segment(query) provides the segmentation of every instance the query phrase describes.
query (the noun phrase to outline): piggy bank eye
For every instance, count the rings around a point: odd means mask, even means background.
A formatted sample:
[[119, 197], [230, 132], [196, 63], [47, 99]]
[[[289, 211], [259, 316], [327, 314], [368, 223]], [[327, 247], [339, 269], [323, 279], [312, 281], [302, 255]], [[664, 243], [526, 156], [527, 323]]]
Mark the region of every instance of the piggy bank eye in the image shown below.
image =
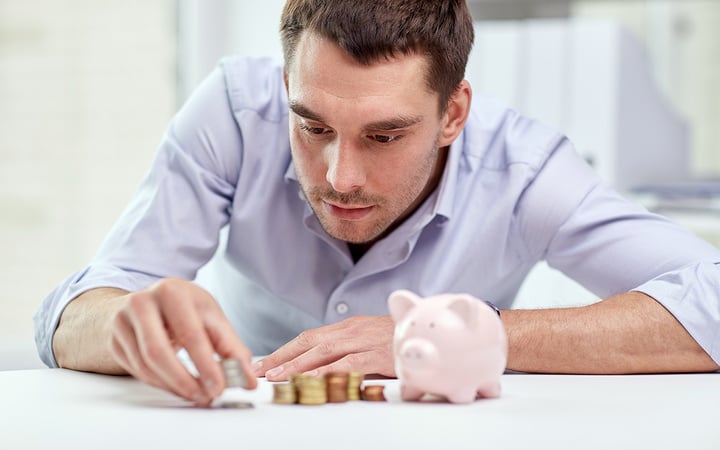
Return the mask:
[[411, 321], [410, 323], [411, 324], [409, 325], [414, 327], [415, 325], [415, 321]]
[[434, 328], [435, 326], [434, 322], [430, 322], [429, 326], [430, 328]]

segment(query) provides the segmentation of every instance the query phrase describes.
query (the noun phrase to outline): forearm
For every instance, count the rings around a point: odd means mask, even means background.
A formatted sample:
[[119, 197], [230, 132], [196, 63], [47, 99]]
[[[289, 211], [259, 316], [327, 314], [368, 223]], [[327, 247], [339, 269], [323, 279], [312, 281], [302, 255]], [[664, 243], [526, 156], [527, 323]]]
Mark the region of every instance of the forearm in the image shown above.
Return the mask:
[[126, 373], [114, 359], [111, 353], [111, 330], [113, 318], [119, 309], [127, 302], [126, 291], [112, 288], [101, 288], [87, 291], [68, 304], [63, 313], [53, 337], [53, 350], [59, 366], [77, 370], [113, 374], [122, 374]]
[[585, 307], [541, 310], [503, 310], [502, 317], [509, 339], [508, 369], [526, 372], [555, 373], [593, 373], [598, 374], [680, 372], [704, 372], [718, 370], [718, 366], [664, 307], [650, 297], [638, 292], [628, 292]]

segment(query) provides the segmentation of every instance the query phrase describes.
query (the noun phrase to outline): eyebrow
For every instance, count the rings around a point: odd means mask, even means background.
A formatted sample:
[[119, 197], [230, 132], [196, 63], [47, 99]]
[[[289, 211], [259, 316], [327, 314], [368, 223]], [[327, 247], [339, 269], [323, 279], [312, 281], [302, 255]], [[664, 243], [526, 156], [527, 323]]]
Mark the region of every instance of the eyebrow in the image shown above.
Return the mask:
[[[423, 121], [423, 116], [419, 115], [401, 115], [396, 117], [380, 120], [364, 125], [364, 129], [368, 131], [389, 131], [407, 128], [411, 127]], [[320, 114], [316, 113], [306, 106], [296, 101], [289, 101], [289, 108], [296, 114], [306, 119], [323, 123], [327, 123]]]
[[323, 118], [318, 114], [317, 114], [304, 105], [296, 101], [289, 101], [289, 108], [296, 114], [304, 118], [319, 122], [324, 122]]

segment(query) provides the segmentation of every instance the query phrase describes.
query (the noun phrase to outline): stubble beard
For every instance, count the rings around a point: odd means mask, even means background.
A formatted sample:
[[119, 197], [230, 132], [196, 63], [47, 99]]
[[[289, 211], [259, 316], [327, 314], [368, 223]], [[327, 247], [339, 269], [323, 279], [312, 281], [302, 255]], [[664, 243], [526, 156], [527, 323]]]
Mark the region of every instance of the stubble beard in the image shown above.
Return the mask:
[[[327, 234], [336, 239], [353, 244], [370, 244], [387, 235], [413, 212], [408, 210], [425, 188], [430, 180], [434, 167], [438, 160], [439, 150], [436, 139], [433, 151], [429, 154], [424, 163], [414, 174], [408, 182], [400, 186], [398, 197], [394, 200], [377, 195], [367, 195], [361, 190], [346, 193], [338, 192], [331, 188], [314, 186], [309, 186], [304, 176], [298, 173], [298, 178], [303, 192], [320, 224]], [[325, 200], [339, 204], [362, 205], [372, 205], [375, 209], [372, 214], [380, 214], [372, 223], [365, 225], [354, 222], [331, 218], [324, 205]]]

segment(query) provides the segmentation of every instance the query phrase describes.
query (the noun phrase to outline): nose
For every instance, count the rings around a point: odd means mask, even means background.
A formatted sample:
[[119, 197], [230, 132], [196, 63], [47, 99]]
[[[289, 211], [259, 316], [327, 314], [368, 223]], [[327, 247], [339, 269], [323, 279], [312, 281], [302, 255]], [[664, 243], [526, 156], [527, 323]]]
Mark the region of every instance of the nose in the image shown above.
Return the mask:
[[336, 144], [329, 147], [328, 164], [326, 179], [337, 192], [350, 192], [361, 188], [366, 183], [366, 177], [360, 149], [354, 146], [350, 143], [339, 140]]

